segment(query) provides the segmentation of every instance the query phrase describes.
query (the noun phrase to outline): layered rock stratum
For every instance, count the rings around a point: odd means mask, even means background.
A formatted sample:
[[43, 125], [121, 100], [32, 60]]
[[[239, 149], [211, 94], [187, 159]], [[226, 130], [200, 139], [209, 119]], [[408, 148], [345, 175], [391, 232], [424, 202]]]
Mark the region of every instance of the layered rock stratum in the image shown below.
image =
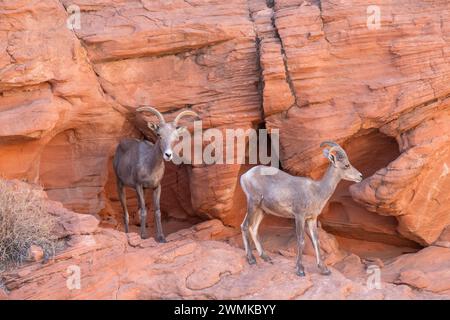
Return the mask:
[[[341, 183], [320, 218], [323, 229], [335, 235], [340, 246], [357, 248], [356, 241], [363, 247], [402, 248], [400, 252], [411, 252], [427, 247], [410, 257], [401, 258], [391, 268], [397, 283], [443, 291], [436, 282], [441, 273], [414, 260], [435, 255], [445, 255], [449, 243], [450, 206], [450, 4], [445, 0], [377, 0], [380, 17], [380, 28], [370, 28], [367, 23], [370, 15], [366, 1], [290, 0], [191, 0], [187, 1], [55, 0], [29, 1], [0, 1], [0, 174], [9, 179], [20, 179], [42, 185], [51, 200], [61, 202], [67, 209], [99, 217], [102, 225], [123, 230], [111, 162], [115, 146], [122, 137], [141, 137], [145, 131], [144, 118], [133, 111], [142, 104], [155, 105], [170, 121], [178, 110], [193, 109], [202, 117], [204, 129], [255, 128], [280, 129], [280, 166], [288, 173], [320, 178], [327, 164], [318, 145], [324, 140], [335, 140], [345, 148], [353, 165], [364, 174], [365, 179], [357, 184]], [[163, 183], [162, 208], [164, 218], [196, 224], [199, 220], [217, 219], [231, 228], [239, 226], [245, 213], [245, 200], [239, 187], [239, 177], [249, 165], [168, 165]], [[100, 229], [92, 235], [98, 245], [118, 239], [108, 250], [122, 256], [129, 249], [120, 231]], [[66, 25], [74, 9], [80, 9], [80, 28], [70, 29]], [[192, 242], [199, 253], [186, 254], [190, 260], [197, 254], [206, 258], [210, 253], [203, 243]], [[235, 262], [230, 274], [240, 274], [250, 270], [241, 262]], [[145, 249], [148, 262], [163, 246], [155, 245]], [[128, 201], [134, 214], [137, 205], [133, 192], [128, 192]], [[219, 243], [214, 245], [232, 255], [238, 249]], [[290, 223], [273, 219], [265, 223], [268, 231], [272, 225], [284, 225]], [[144, 297], [156, 297], [157, 292], [146, 291]], [[27, 281], [19, 278], [13, 281], [26, 287]], [[292, 291], [291, 297], [302, 296]], [[151, 210], [150, 194], [147, 201]]]

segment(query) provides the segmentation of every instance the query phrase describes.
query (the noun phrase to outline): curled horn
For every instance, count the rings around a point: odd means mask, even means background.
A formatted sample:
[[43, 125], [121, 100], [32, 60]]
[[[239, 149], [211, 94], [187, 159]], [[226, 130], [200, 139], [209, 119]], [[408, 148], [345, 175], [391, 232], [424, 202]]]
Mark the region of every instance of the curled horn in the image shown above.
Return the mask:
[[320, 146], [321, 147], [327, 146], [327, 145], [331, 147], [338, 147], [340, 148], [339, 144], [336, 143], [332, 141], [325, 141], [321, 143]]
[[152, 107], [141, 107], [137, 109], [138, 112], [147, 111], [152, 113], [158, 117], [160, 124], [164, 124], [165, 122], [165, 120], [163, 116], [159, 111]]
[[176, 116], [176, 117], [173, 122], [175, 126], [177, 126], [180, 119], [185, 116], [194, 116], [198, 117], [198, 114], [195, 112], [190, 110], [186, 110], [181, 112]]
[[347, 155], [345, 151], [344, 151], [340, 145], [335, 142], [331, 141], [325, 141], [320, 144], [320, 147], [330, 146], [329, 152], [335, 151], [341, 155], [341, 156], [346, 157], [347, 157]]

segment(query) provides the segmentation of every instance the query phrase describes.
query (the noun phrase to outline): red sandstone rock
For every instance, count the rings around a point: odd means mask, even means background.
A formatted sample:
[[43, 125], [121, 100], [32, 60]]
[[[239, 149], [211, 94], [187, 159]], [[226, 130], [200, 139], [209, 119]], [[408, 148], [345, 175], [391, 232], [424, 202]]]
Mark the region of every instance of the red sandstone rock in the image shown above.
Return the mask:
[[[202, 1], [192, 5], [181, 0], [168, 5], [163, 2], [154, 2], [142, 5], [140, 1], [105, 1], [95, 5], [87, 1], [61, 1], [65, 6], [78, 5], [82, 10], [81, 29], [69, 30], [65, 27], [67, 16], [63, 6], [56, 1], [47, 0], [35, 5], [30, 12], [31, 4], [21, 1], [1, 8], [2, 21], [10, 30], [0, 37], [0, 60], [2, 101], [0, 137], [12, 142], [1, 146], [2, 156], [0, 171], [9, 178], [18, 177], [42, 183], [51, 198], [78, 212], [100, 213], [104, 216], [117, 216], [116, 194], [114, 178], [107, 167], [119, 136], [138, 135], [127, 120], [134, 122], [133, 109], [144, 103], [153, 105], [163, 112], [191, 107], [201, 115], [205, 127], [249, 127], [260, 120], [257, 59], [253, 23], [249, 20], [247, 1], [235, 0], [224, 3], [213, 1]], [[234, 192], [240, 165], [232, 167], [216, 166], [201, 166], [194, 168], [169, 168], [164, 184], [162, 207], [165, 214], [182, 216], [195, 215], [226, 218], [232, 216]], [[19, 153], [21, 161], [12, 161]], [[203, 188], [206, 180], [208, 184], [208, 192]], [[137, 118], [137, 125], [142, 124], [142, 118]], [[20, 125], [13, 125], [20, 116]], [[180, 175], [190, 176], [179, 180]]]
[[[234, 233], [232, 228], [224, 226], [219, 220], [211, 220], [177, 232], [168, 236], [169, 243], [159, 244], [152, 238], [142, 240], [137, 233], [126, 234], [115, 230], [99, 228], [96, 220], [85, 220], [86, 215], [69, 212], [50, 200], [47, 206], [53, 213], [61, 210], [65, 213], [58, 215], [58, 222], [62, 225], [69, 224], [73, 227], [65, 229], [66, 248], [46, 263], [37, 262], [27, 263], [19, 268], [0, 274], [0, 299], [194, 299], [421, 299], [425, 298], [438, 299], [448, 298], [450, 294], [446, 288], [450, 282], [446, 277], [448, 257], [446, 252], [431, 253], [440, 257], [431, 268], [425, 263], [430, 258], [428, 254], [432, 248], [449, 250], [445, 248], [431, 247], [413, 255], [418, 260], [410, 260], [411, 255], [405, 255], [383, 269], [383, 275], [393, 275], [387, 280], [393, 284], [382, 281], [380, 289], [369, 288], [366, 283], [366, 273], [353, 271], [364, 267], [360, 259], [353, 254], [334, 262], [335, 267], [331, 267], [332, 275], [328, 277], [319, 274], [314, 257], [305, 254], [304, 262], [308, 276], [301, 278], [294, 273], [296, 256], [280, 255], [267, 246], [275, 263], [266, 263], [258, 257], [258, 265], [248, 266], [243, 248], [224, 242]], [[321, 230], [325, 253], [330, 249], [335, 256], [340, 251], [334, 238]], [[414, 286], [420, 291], [413, 291], [402, 283]], [[434, 277], [441, 276], [439, 284]], [[396, 281], [398, 272], [400, 280]]]
[[[404, 237], [423, 244], [431, 244], [450, 222], [448, 188], [449, 181], [446, 168], [450, 154], [449, 100], [450, 88], [446, 86], [449, 64], [448, 22], [441, 28], [449, 15], [442, 17], [441, 12], [449, 13], [450, 8], [447, 1], [415, 2], [378, 3], [381, 10], [381, 30], [368, 30], [366, 17], [367, 1], [342, 2], [322, 1], [320, 7], [314, 2], [286, 0], [275, 1], [274, 20], [285, 54], [296, 104], [285, 113], [274, 114], [266, 118], [267, 127], [281, 129], [281, 161], [284, 169], [294, 174], [309, 174], [318, 178], [326, 161], [321, 155], [319, 144], [322, 140], [333, 139], [350, 149], [348, 153], [351, 161], [369, 178], [351, 188], [351, 198], [331, 200], [341, 207], [342, 216], [331, 219], [324, 216], [323, 223], [334, 231], [360, 238], [385, 239], [391, 243], [405, 243]], [[393, 149], [390, 141], [398, 142], [397, 150]], [[374, 223], [364, 223], [364, 219], [372, 219]], [[384, 214], [388, 219], [374, 218]], [[361, 208], [353, 200], [363, 205], [367, 210]], [[359, 139], [358, 145], [352, 142]]]
[[394, 283], [406, 284], [415, 288], [422, 289], [435, 293], [450, 294], [450, 248], [431, 246], [418, 252], [418, 253], [403, 255], [399, 257], [393, 262], [385, 267], [382, 272], [383, 280]]
[[42, 248], [38, 246], [34, 245], [33, 245], [29, 248], [28, 253], [28, 258], [27, 256], [28, 261], [35, 262], [41, 261], [44, 257], [44, 252]]
[[[117, 236], [120, 249], [130, 244], [137, 250], [153, 248], [154, 244], [98, 228], [98, 220], [90, 215], [80, 216], [72, 211], [100, 215], [106, 225], [120, 228], [121, 217], [111, 165], [113, 150], [120, 136], [140, 136], [134, 125], [144, 130], [143, 117], [134, 117], [134, 109], [141, 104], [152, 104], [172, 119], [174, 111], [190, 107], [200, 113], [205, 128], [251, 128], [264, 121], [268, 129], [281, 128], [281, 165], [286, 172], [319, 178], [327, 165], [318, 146], [322, 140], [335, 139], [347, 150], [351, 161], [367, 178], [359, 184], [341, 183], [321, 217], [322, 229], [340, 236], [336, 240], [324, 233], [324, 252], [335, 254], [340, 237], [360, 239], [389, 246], [418, 250], [417, 244], [448, 247], [450, 216], [449, 179], [450, 151], [450, 71], [450, 6], [447, 0], [419, 1], [378, 1], [381, 11], [381, 30], [367, 29], [367, 1], [327, 1], [277, 0], [271, 9], [265, 0], [197, 1], [125, 1], [107, 0], [94, 3], [90, 0], [62, 1], [47, 0], [34, 2], [20, 0], [0, 6], [0, 53], [0, 173], [7, 178], [18, 178], [42, 184], [51, 199], [61, 201], [68, 209], [60, 207], [48, 210], [60, 219], [60, 237], [72, 235], [73, 253], [90, 252], [91, 247], [103, 248], [103, 255], [121, 256], [123, 252], [106, 244]], [[163, 183], [162, 206], [164, 216], [186, 221], [215, 218], [237, 228], [245, 215], [245, 202], [237, 178], [249, 167], [240, 165], [179, 166], [169, 166]], [[402, 256], [394, 266], [398, 281], [428, 290], [443, 292], [446, 284], [436, 288], [436, 278], [447, 274], [429, 272], [424, 262], [418, 270], [397, 271], [411, 262]], [[172, 236], [175, 243], [189, 237], [194, 241], [226, 238], [236, 232], [212, 222]], [[82, 9], [81, 30], [71, 31], [65, 27], [67, 16], [64, 6], [75, 3]], [[107, 297], [118, 280], [109, 271], [103, 283]], [[282, 246], [267, 238], [291, 260], [295, 242]], [[307, 282], [296, 290], [285, 289], [286, 297], [295, 297], [309, 289]], [[320, 288], [310, 291], [312, 296], [333, 297]], [[128, 192], [132, 217], [137, 205], [133, 193]], [[249, 297], [260, 289], [257, 284], [243, 295]], [[339, 296], [352, 297], [354, 289], [350, 287]], [[208, 249], [200, 249], [198, 259], [206, 259]], [[425, 249], [416, 254], [419, 260], [429, 252]], [[199, 279], [194, 277], [190, 283], [198, 288]], [[143, 290], [146, 297], [161, 294]], [[93, 283], [92, 291], [76, 297], [95, 295]], [[137, 296], [135, 289], [122, 296]], [[403, 288], [397, 294], [413, 295]], [[218, 279], [216, 274], [207, 279], [212, 283]], [[330, 256], [335, 263], [343, 256]], [[254, 281], [249, 271], [247, 282]], [[127, 266], [121, 257], [117, 263]], [[444, 263], [436, 268], [448, 268]]]
[[434, 244], [434, 245], [439, 246], [450, 248], [450, 227], [447, 227], [442, 233], [438, 239]]
[[[274, 264], [265, 263], [259, 259], [257, 266], [249, 266], [246, 261], [244, 251], [221, 242], [208, 240], [200, 241], [185, 239], [173, 240], [165, 244], [157, 244], [154, 240], [150, 246], [128, 246], [125, 234], [116, 231], [101, 229], [93, 236], [74, 236], [91, 238], [75, 242], [51, 262], [46, 264], [30, 264], [12, 272], [3, 275], [3, 282], [8, 291], [7, 299], [181, 299], [185, 298], [200, 299], [346, 299], [432, 298], [437, 299], [445, 297], [426, 293], [406, 291], [400, 286], [385, 284], [381, 290], [370, 290], [362, 283], [355, 282], [345, 277], [335, 269], [330, 277], [319, 275], [313, 257], [305, 256], [305, 263], [308, 274], [305, 278], [300, 278], [295, 275], [294, 268], [295, 258], [286, 258], [278, 255], [274, 256]], [[69, 286], [74, 266], [80, 269], [80, 289]]]
[[0, 300], [7, 300], [8, 298], [8, 296], [6, 292], [1, 288], [0, 289]]
[[0, 5], [0, 24], [5, 32], [0, 32], [0, 128], [1, 150], [0, 171], [5, 177], [26, 179], [30, 182], [39, 182], [46, 188], [51, 198], [62, 201], [73, 209], [83, 212], [96, 213], [102, 208], [100, 197], [106, 179], [105, 170], [109, 156], [126, 119], [117, 111], [118, 105], [108, 96], [104, 94], [85, 50], [72, 31], [66, 28], [67, 14], [59, 1], [47, 0], [34, 3], [23, 1]]

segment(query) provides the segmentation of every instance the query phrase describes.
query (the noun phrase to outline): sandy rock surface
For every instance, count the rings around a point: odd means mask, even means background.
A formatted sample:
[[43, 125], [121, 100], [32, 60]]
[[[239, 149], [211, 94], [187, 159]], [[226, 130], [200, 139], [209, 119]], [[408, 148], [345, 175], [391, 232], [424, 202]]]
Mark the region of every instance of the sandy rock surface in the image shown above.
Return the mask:
[[[66, 247], [49, 261], [27, 263], [22, 267], [0, 274], [0, 299], [243, 299], [450, 299], [450, 279], [448, 275], [450, 248], [430, 247], [411, 255], [403, 255], [394, 262], [379, 269], [380, 277], [370, 278], [373, 274], [355, 255], [342, 252], [340, 258], [327, 261], [332, 272], [330, 276], [320, 275], [308, 244], [304, 261], [307, 276], [300, 278], [295, 273], [295, 255], [283, 254], [268, 248], [274, 264], [267, 263], [258, 258], [256, 265], [251, 266], [247, 263], [244, 250], [232, 239], [232, 228], [226, 227], [218, 220], [211, 220], [168, 235], [169, 243], [159, 244], [153, 238], [143, 239], [136, 233], [126, 234], [120, 231], [98, 227], [98, 221], [94, 218], [85, 220], [86, 214], [78, 214], [57, 206], [52, 201], [49, 205], [52, 213], [59, 215], [59, 226], [72, 225], [60, 235], [66, 240]], [[325, 254], [334, 238], [321, 230], [321, 236], [326, 239]], [[336, 246], [333, 253], [341, 251]]]

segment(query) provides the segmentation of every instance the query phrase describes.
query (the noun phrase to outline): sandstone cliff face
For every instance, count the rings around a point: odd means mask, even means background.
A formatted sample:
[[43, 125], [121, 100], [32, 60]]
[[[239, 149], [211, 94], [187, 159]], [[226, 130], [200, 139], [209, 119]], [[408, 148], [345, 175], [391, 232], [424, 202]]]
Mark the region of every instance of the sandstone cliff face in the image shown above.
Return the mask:
[[265, 52], [276, 46], [284, 61], [285, 68], [271, 68], [274, 63], [262, 64], [263, 70], [268, 72], [264, 96], [272, 91], [274, 73], [278, 74], [277, 78], [284, 79], [282, 92], [291, 92], [292, 99], [280, 99], [276, 105], [270, 100], [264, 100], [264, 109], [268, 128], [281, 128], [282, 164], [285, 169], [296, 174], [309, 174], [316, 176], [321, 164], [325, 163], [317, 149], [319, 142], [331, 136], [347, 148], [352, 163], [363, 172], [367, 179], [351, 187], [349, 193], [341, 188], [331, 201], [329, 210], [324, 216], [324, 223], [337, 231], [357, 234], [363, 230], [375, 239], [385, 238], [392, 242], [396, 234], [423, 244], [432, 244], [450, 221], [448, 163], [450, 155], [449, 130], [449, 89], [448, 84], [449, 38], [448, 15], [450, 8], [446, 1], [401, 1], [380, 3], [381, 27], [378, 31], [367, 28], [366, 1], [342, 1], [338, 3], [326, 1], [310, 4], [304, 1], [275, 1], [274, 8], [257, 7], [252, 14], [263, 31], [258, 32], [261, 42], [262, 61], [270, 61], [271, 53], [264, 59]]
[[103, 92], [92, 65], [81, 43], [69, 29], [65, 27], [67, 16], [63, 6], [58, 1], [42, 1], [31, 3], [27, 1], [16, 1], [2, 4], [0, 12], [1, 20], [0, 96], [1, 150], [0, 171], [9, 178], [24, 178], [31, 182], [39, 182], [44, 185], [52, 198], [62, 200], [67, 205], [82, 212], [96, 213], [103, 207], [100, 195], [106, 180], [106, 168], [108, 157], [124, 124], [124, 118], [116, 109], [117, 104]]
[[[118, 140], [125, 136], [140, 136], [135, 127], [143, 128], [143, 118], [134, 116], [134, 109], [142, 104], [154, 105], [171, 120], [175, 110], [190, 108], [200, 113], [204, 128], [249, 128], [264, 124], [269, 129], [280, 128], [281, 165], [287, 172], [319, 177], [327, 166], [318, 144], [323, 140], [335, 139], [347, 150], [351, 161], [367, 178], [360, 184], [342, 183], [323, 214], [322, 223], [325, 229], [341, 236], [402, 246], [431, 245], [450, 222], [449, 174], [450, 90], [450, 6], [446, 0], [398, 1], [377, 1], [381, 11], [381, 29], [371, 30], [367, 27], [367, 1], [234, 0], [226, 1], [211, 0], [193, 1], [46, 0], [35, 2], [17, 0], [0, 4], [0, 171], [6, 178], [19, 178], [42, 184], [51, 198], [78, 212], [97, 214], [115, 226], [121, 220], [110, 160]], [[162, 202], [163, 213], [177, 219], [218, 218], [228, 225], [237, 226], [242, 220], [246, 205], [238, 185], [238, 176], [248, 168], [240, 165], [183, 166], [169, 166], [163, 183]], [[67, 8], [76, 4], [81, 10], [81, 28], [72, 31], [66, 27]], [[130, 206], [136, 206], [133, 195], [129, 195]]]

